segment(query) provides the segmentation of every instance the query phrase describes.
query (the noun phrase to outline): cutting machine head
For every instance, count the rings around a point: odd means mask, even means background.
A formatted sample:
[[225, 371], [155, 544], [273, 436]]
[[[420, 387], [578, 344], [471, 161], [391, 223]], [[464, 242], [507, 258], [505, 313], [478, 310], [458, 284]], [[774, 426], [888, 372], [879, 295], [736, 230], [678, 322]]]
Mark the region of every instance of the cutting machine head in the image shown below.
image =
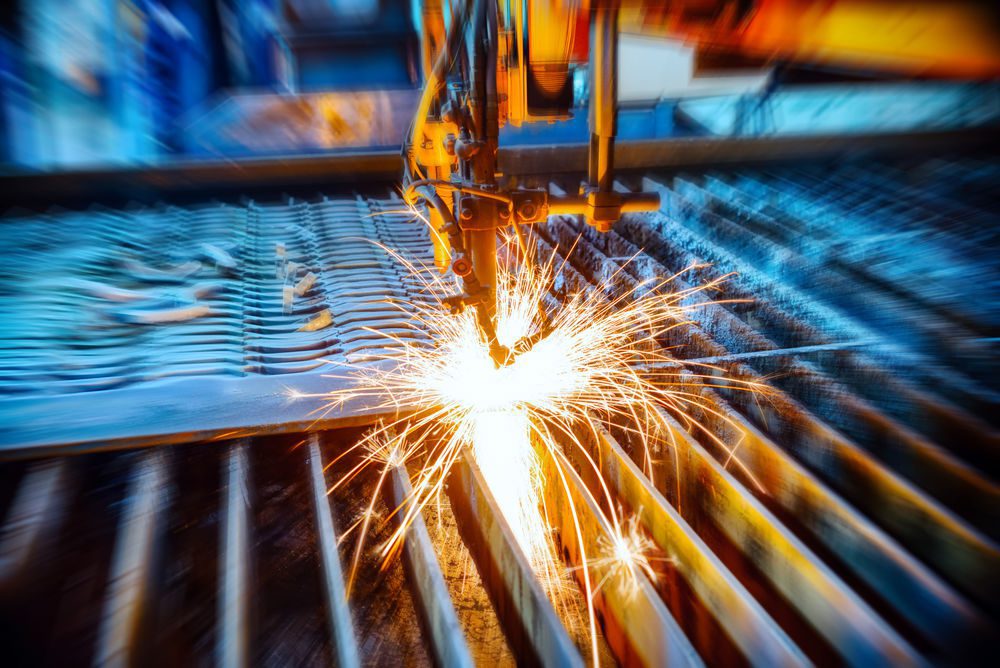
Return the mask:
[[[404, 195], [411, 204], [423, 199], [429, 206], [437, 266], [444, 272], [449, 268], [462, 280], [466, 292], [451, 302], [455, 309], [473, 307], [498, 364], [509, 359], [508, 351], [497, 343], [494, 326], [498, 228], [512, 226], [520, 234], [518, 226], [543, 221], [552, 213], [582, 214], [588, 223], [605, 232], [625, 210], [657, 210], [660, 198], [654, 193], [624, 194], [613, 189], [613, 158], [615, 134], [615, 77], [617, 66], [617, 6], [609, 3], [582, 13], [577, 5], [521, 0], [457, 3], [446, 32], [441, 3], [428, 2], [424, 12], [424, 61], [426, 82], [405, 152]], [[573, 64], [585, 55], [588, 30], [590, 35], [591, 109], [590, 168], [588, 182], [575, 197], [554, 197], [545, 190], [503, 187], [497, 167], [498, 131], [503, 123], [519, 124], [568, 118], [573, 104]]]
[[[498, 228], [513, 227], [521, 240], [519, 226], [545, 220], [550, 214], [579, 214], [596, 229], [607, 232], [623, 212], [659, 209], [656, 193], [621, 193], [614, 190], [616, 119], [617, 42], [620, 23], [635, 33], [682, 36], [693, 44], [791, 60], [870, 66], [925, 76], [995, 76], [1000, 70], [1000, 50], [990, 29], [995, 13], [974, 0], [960, 0], [943, 9], [926, 2], [889, 3], [878, 0], [840, 0], [824, 3], [820, 12], [808, 0], [677, 0], [668, 3], [637, 0], [455, 0], [446, 23], [442, 0], [427, 0], [423, 5], [422, 47], [425, 85], [404, 149], [404, 195], [409, 203], [427, 202], [437, 265], [442, 272], [450, 270], [463, 281], [464, 293], [450, 302], [455, 310], [472, 307], [499, 364], [510, 356], [496, 341], [494, 326]], [[543, 189], [526, 189], [506, 184], [497, 164], [499, 128], [506, 123], [517, 125], [568, 118], [572, 114], [574, 65], [589, 62], [589, 151], [587, 180], [576, 195], [556, 197]]]

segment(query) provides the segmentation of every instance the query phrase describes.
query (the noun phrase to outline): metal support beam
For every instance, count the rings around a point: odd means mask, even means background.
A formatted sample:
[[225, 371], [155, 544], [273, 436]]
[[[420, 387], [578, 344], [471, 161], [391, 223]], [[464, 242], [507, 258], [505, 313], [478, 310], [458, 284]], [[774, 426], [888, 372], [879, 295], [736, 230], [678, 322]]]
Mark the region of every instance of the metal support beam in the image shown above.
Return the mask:
[[219, 577], [217, 657], [217, 664], [223, 668], [241, 668], [250, 664], [250, 632], [249, 628], [250, 606], [249, 580], [250, 574], [250, 505], [248, 481], [249, 467], [247, 456], [248, 440], [240, 440], [229, 445], [225, 456], [223, 472], [226, 481], [220, 540], [222, 545]]
[[474, 559], [506, 633], [512, 650], [524, 665], [573, 667], [582, 668], [584, 664], [579, 652], [563, 626], [500, 511], [472, 457], [467, 453], [455, 465], [448, 490], [463, 537]]
[[[456, 614], [427, 530], [422, 515], [418, 513], [407, 528], [403, 552], [412, 587], [416, 590], [418, 607], [430, 632], [432, 648], [438, 665], [456, 668], [472, 668], [474, 664]], [[389, 472], [391, 505], [397, 524], [405, 521], [412, 499], [412, 489], [406, 469], [398, 465]]]
[[308, 463], [317, 527], [317, 541], [319, 548], [325, 587], [325, 601], [337, 665], [343, 668], [359, 668], [360, 662], [357, 641], [346, 593], [338, 546], [337, 534], [329, 501], [322, 454], [318, 435], [312, 433], [308, 438]]
[[164, 530], [165, 513], [169, 505], [169, 493], [166, 454], [158, 449], [143, 452], [140, 460], [133, 470], [125, 509], [118, 532], [100, 630], [95, 665], [110, 667], [134, 665], [136, 658], [134, 654], [144, 610], [148, 601], [157, 550], [156, 545]]

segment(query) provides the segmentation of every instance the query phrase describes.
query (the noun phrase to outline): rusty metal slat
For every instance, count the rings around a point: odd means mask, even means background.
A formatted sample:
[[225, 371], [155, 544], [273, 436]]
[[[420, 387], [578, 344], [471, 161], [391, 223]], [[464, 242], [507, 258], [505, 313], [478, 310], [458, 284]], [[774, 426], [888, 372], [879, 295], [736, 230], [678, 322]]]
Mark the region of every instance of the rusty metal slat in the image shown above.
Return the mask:
[[[788, 356], [787, 368], [781, 368], [779, 372], [799, 389], [797, 394], [804, 395], [816, 402], [835, 404], [828, 412], [844, 423], [845, 430], [868, 434], [872, 442], [883, 442], [891, 457], [905, 466], [909, 478], [968, 517], [976, 517], [984, 527], [993, 523], [991, 515], [1000, 497], [1000, 490], [947, 452], [914, 433], [907, 427], [871, 406], [867, 401], [846, 393], [844, 388], [809, 364]], [[715, 305], [693, 313], [692, 317], [706, 328], [723, 319], [729, 328], [727, 340], [736, 341], [751, 350], [778, 349], [777, 345], [763, 337], [722, 307]]]
[[[961, 585], [964, 591], [989, 606], [996, 606], [996, 593], [1000, 591], [1000, 550], [989, 538], [885, 467], [844, 436], [815, 418], [782, 391], [775, 389], [768, 394], [770, 411], [766, 416], [749, 392], [730, 392], [725, 395], [749, 413], [757, 412], [767, 424], [782, 427], [789, 443], [803, 459], [824, 473], [834, 484], [849, 491], [854, 501], [901, 537], [909, 548], [938, 567], [953, 581]], [[734, 375], [757, 382], [764, 380], [747, 366], [738, 364], [733, 367]], [[905, 504], [907, 512], [898, 512], [901, 502]], [[586, 278], [578, 275], [585, 286], [591, 286]], [[912, 517], [921, 517], [925, 521], [913, 522]]]
[[[754, 293], [745, 292], [733, 297], [752, 300], [768, 318], [775, 314], [774, 305], [780, 305], [786, 315], [808, 324], [808, 329], [815, 331], [821, 330], [842, 340], [883, 340], [882, 349], [891, 350], [895, 359], [906, 364], [895, 368], [896, 372], [905, 371], [904, 375], [919, 374], [934, 384], [946, 384], [953, 395], [976, 405], [991, 406], [996, 395], [964, 374], [944, 368], [931, 357], [900, 348], [877, 332], [820, 303], [812, 296], [788, 285], [775, 283], [772, 278], [751, 262], [703, 239], [686, 228], [673, 222], [668, 216], [659, 213], [650, 215], [640, 214], [625, 216], [617, 227], [629, 241], [641, 247], [652, 257], [670, 256], [679, 259], [680, 264], [687, 266], [693, 261], [711, 263], [739, 273], [742, 279], [753, 286]], [[643, 181], [643, 188], [656, 188], [657, 182], [648, 178]], [[711, 268], [694, 271], [717, 275]], [[727, 290], [735, 288], [735, 282]]]
[[18, 577], [33, 559], [45, 538], [46, 532], [54, 529], [66, 503], [70, 463], [64, 459], [51, 459], [33, 464], [21, 480], [12, 504], [6, 516], [2, 532], [3, 540], [0, 544], [0, 588], [17, 586]]
[[[422, 515], [417, 513], [407, 528], [403, 550], [408, 573], [418, 596], [419, 606], [431, 638], [431, 643], [438, 665], [457, 668], [471, 668], [474, 664], [457, 617]], [[403, 466], [395, 466], [389, 471], [391, 503], [397, 523], [403, 523], [411, 505], [412, 489], [408, 473]]]
[[[706, 413], [703, 419], [710, 422], [713, 432], [725, 442], [740, 443], [741, 462], [748, 453], [748, 447], [767, 464], [761, 468], [750, 467], [754, 476], [779, 485], [784, 495], [773, 489], [767, 490], [771, 496], [780, 500], [787, 510], [800, 519], [810, 531], [837, 553], [849, 552], [854, 558], [845, 559], [846, 564], [888, 600], [893, 602], [902, 615], [932, 635], [945, 628], [962, 635], [967, 630], [960, 623], [971, 615], [969, 605], [947, 585], [866, 519], [845, 504], [769, 439], [760, 434], [743, 416], [730, 409], [709, 388], [704, 388], [701, 396], [709, 401], [711, 410], [728, 417], [732, 424], [726, 422], [713, 413]], [[567, 290], [575, 292], [595, 288], [568, 263], [564, 269]], [[538, 242], [543, 251], [556, 252], [540, 237]]]
[[797, 661], [806, 661], [800, 650], [677, 512], [655, 488], [609, 433], [601, 426], [594, 424], [592, 429], [581, 430], [580, 440], [587, 444], [613, 492], [624, 501], [639, 518], [656, 543], [674, 560], [676, 566], [709, 611], [752, 664], [766, 666]]
[[[939, 319], [927, 317], [927, 307], [917, 305], [893, 292], [873, 289], [871, 285], [859, 285], [859, 277], [828, 263], [821, 266], [790, 246], [777, 243], [764, 235], [756, 233], [720, 215], [696, 206], [668, 184], [652, 179], [646, 179], [661, 196], [662, 204], [659, 215], [669, 216], [675, 227], [684, 227], [695, 236], [714, 246], [743, 256], [747, 261], [768, 267], [772, 280], [777, 278], [796, 287], [809, 290], [812, 298], [824, 300], [852, 313], [852, 318], [883, 332], [888, 329], [907, 332], [910, 339], [918, 342], [917, 350], [933, 350], [935, 355], [964, 367], [975, 360], [969, 349], [974, 337], [955, 322], [944, 323]], [[985, 346], [977, 344], [982, 349], [975, 354], [987, 354]], [[965, 342], [962, 346], [954, 345], [958, 337]], [[956, 330], [968, 336], [955, 337]]]
[[[906, 280], [874, 270], [871, 264], [857, 257], [843, 256], [838, 250], [836, 228], [840, 220], [856, 217], [849, 214], [814, 212], [808, 216], [799, 216], [777, 210], [764, 210], [759, 207], [748, 208], [734, 203], [746, 200], [746, 194], [734, 189], [724, 198], [683, 176], [673, 178], [673, 189], [683, 198], [699, 207], [719, 212], [724, 219], [737, 222], [752, 232], [775, 239], [784, 246], [801, 246], [810, 260], [824, 266], [828, 265], [857, 276], [870, 291], [885, 291], [901, 295], [907, 303], [915, 302], [930, 312], [936, 311], [939, 317], [976, 329], [964, 304], [941, 298], [923, 282]], [[931, 250], [942, 250], [930, 245]], [[843, 188], [829, 183], [824, 185]]]
[[165, 454], [159, 450], [150, 450], [143, 453], [132, 474], [127, 494], [127, 504], [118, 531], [98, 640], [95, 666], [126, 666], [135, 664], [135, 652], [140, 624], [150, 591], [156, 544], [164, 530], [164, 516], [169, 505], [168, 468]]
[[[885, 633], [884, 622], [844, 583], [764, 506], [670, 416], [661, 411], [655, 416], [674, 444], [678, 443], [675, 477], [680, 479], [681, 495], [677, 502], [687, 508], [706, 513], [723, 532], [746, 553], [755, 555], [754, 562], [795, 607], [841, 652], [875, 642]], [[951, 640], [964, 633], [985, 633], [986, 622], [975, 609], [945, 586], [930, 580], [926, 583], [913, 582], [906, 586], [908, 594], [916, 597], [908, 606], [905, 601], [897, 601], [900, 613], [933, 643], [940, 646], [955, 645]], [[671, 488], [669, 465], [664, 465], [663, 489]], [[855, 563], [870, 563], [872, 558], [859, 555]]]
[[[882, 393], [864, 393], [868, 401], [877, 402], [882, 412], [900, 414], [900, 400], [905, 406], [906, 423], [919, 425], [937, 439], [947, 438], [949, 449], [972, 462], [994, 461], [997, 437], [993, 430], [970, 414], [939, 397], [931, 397], [902, 378], [879, 367], [863, 353], [845, 349], [837, 354], [837, 378], [842, 381], [845, 372], [850, 374], [850, 383], [855, 390], [871, 387], [885, 388]], [[733, 337], [752, 350], [761, 350], [761, 339], [774, 342], [777, 347], [804, 345], [836, 344], [835, 340], [801, 319], [776, 307], [773, 294], [770, 300], [759, 300], [757, 294], [742, 287], [738, 281], [728, 281], [720, 286], [720, 299], [744, 300], [754, 304], [752, 311], [739, 317], [747, 323], [743, 332], [760, 333], [744, 341]], [[640, 248], [614, 231], [604, 236], [597, 235], [588, 227], [582, 232], [587, 240], [601, 246], [601, 251], [608, 255], [629, 257], [639, 252]], [[695, 258], [685, 251], [678, 253], [669, 267], [665, 267], [647, 253], [643, 257], [643, 266], [662, 267], [667, 276], [693, 262]], [[703, 266], [688, 271], [695, 281], [708, 282], [721, 276], [722, 272], [713, 267]], [[621, 228], [629, 227], [631, 220], [624, 219]], [[664, 238], [661, 245], [669, 245], [671, 240]], [[892, 397], [892, 401], [883, 401], [886, 396]], [[648, 244], [644, 250], [652, 251]]]
[[[654, 416], [676, 450], [677, 471], [669, 472], [669, 463], [659, 468], [666, 469], [659, 485], [665, 488], [679, 484], [681, 491], [677, 501], [686, 512], [703, 514], [746, 554], [753, 557], [753, 563], [819, 633], [829, 640], [834, 649], [853, 665], [871, 665], [872, 661], [888, 662], [895, 653], [912, 661], [916, 651], [773, 515], [669, 415], [660, 412]], [[973, 608], [955, 595], [943, 600], [932, 600], [916, 615], [904, 615], [922, 630], [930, 641], [939, 646], [957, 646], [955, 634], [947, 637], [947, 629], [984, 633], [985, 622]]]
[[[855, 393], [878, 405], [885, 412], [891, 412], [937, 443], [941, 443], [964, 461], [972, 464], [995, 480], [1000, 470], [1000, 434], [979, 418], [953, 402], [955, 397], [929, 394], [926, 389], [913, 386], [897, 376], [875, 365], [864, 351], [844, 351], [837, 354], [836, 368], [838, 380], [849, 384]], [[936, 390], [945, 395], [951, 395], [947, 387], [939, 386]]]
[[781, 428], [782, 441], [794, 453], [862, 510], [882, 524], [914, 553], [933, 565], [966, 593], [994, 610], [1000, 608], [1000, 547], [965, 521], [886, 468], [840, 433], [821, 422], [780, 392], [770, 395], [766, 412], [749, 397], [738, 396], [747, 392], [728, 392], [726, 397], [749, 413], [758, 411], [764, 423]]
[[[702, 660], [645, 575], [637, 572], [633, 583], [615, 565], [596, 563], [600, 556], [602, 539], [609, 542], [614, 534], [580, 477], [570, 466], [558, 464], [554, 455], [543, 446], [536, 446], [543, 474], [546, 508], [560, 538], [560, 543], [571, 564], [577, 569], [588, 568], [595, 609], [602, 614], [604, 635], [617, 661], [623, 666], [702, 666]], [[778, 662], [770, 665], [800, 665], [806, 662], [804, 656], [794, 652], [780, 652], [770, 657]]]
[[[742, 519], [752, 515], [758, 522], [754, 528], [763, 535], [754, 559], [799, 610], [809, 604], [810, 620], [851, 665], [920, 665], [920, 655], [746, 494], [741, 494], [736, 483], [723, 472], [721, 467], [667, 416], [659, 414], [660, 425], [671, 430], [678, 457], [689, 462], [698, 457], [702, 466], [684, 470], [681, 485], [698, 484], [698, 489], [692, 489], [706, 504], [723, 503], [717, 497], [727, 495], [727, 515], [744, 503], [737, 516]], [[766, 627], [774, 623], [689, 527], [609, 433], [599, 427], [595, 430], [597, 451], [605, 477], [632, 508], [643, 512], [639, 516], [658, 544], [676, 559], [695, 589], [752, 662], [759, 657], [769, 664], [767, 648], [758, 646], [762, 640], [790, 642], [782, 633]], [[729, 517], [720, 518], [731, 530], [734, 523]], [[734, 541], [743, 548], [749, 547], [749, 540]]]
[[572, 667], [583, 668], [583, 659], [558, 617], [502, 515], [471, 455], [467, 451], [453, 469], [448, 491], [467, 546], [474, 559], [519, 663], [527, 665]]
[[250, 518], [248, 440], [238, 440], [228, 446], [224, 460], [225, 494], [222, 516], [220, 541], [222, 545], [219, 576], [221, 590], [218, 600], [217, 664], [223, 668], [241, 668], [250, 664], [250, 639], [249, 618], [251, 601], [249, 588], [250, 566]]
[[[701, 395], [710, 401], [710, 408], [719, 415], [708, 414], [701, 420], [709, 430], [724, 442], [740, 443], [734, 456], [763, 488], [763, 499], [777, 504], [788, 512], [876, 592], [892, 603], [898, 612], [916, 626], [932, 633], [964, 633], [963, 621], [970, 618], [970, 607], [954, 590], [863, 515], [851, 507], [740, 415], [705, 391]], [[744, 486], [755, 487], [735, 466], [726, 469], [744, 479]]]
[[[864, 429], [873, 437], [869, 440], [884, 445], [893, 458], [902, 459], [912, 479], [929, 491], [984, 525], [990, 525], [1000, 490], [969, 467], [948, 453], [872, 407], [865, 401], [844, 392], [842, 387], [806, 363], [787, 356], [787, 363], [778, 370], [805, 393], [815, 396], [822, 394], [817, 400], [835, 404], [832, 414], [851, 419], [855, 431]], [[718, 304], [709, 304], [689, 314], [693, 323], [680, 323], [671, 330], [671, 338], [698, 352], [701, 357], [727, 354], [729, 350], [705, 334], [710, 329], [721, 329], [728, 334], [727, 340], [735, 340], [750, 350], [775, 349], [776, 345]], [[576, 246], [577, 253], [592, 270], [609, 264], [615, 268], [621, 266], [588, 242], [593, 237], [585, 231], [584, 236]], [[575, 241], [572, 229], [556, 220], [548, 228], [557, 231], [557, 239], [563, 243]], [[741, 376], [756, 382], [765, 382], [752, 365], [736, 364]], [[632, 289], [638, 283], [626, 272], [618, 272], [617, 279]], [[674, 281], [678, 290], [686, 290], [692, 286], [679, 278]], [[669, 275], [667, 268], [654, 261], [651, 268]], [[874, 467], [886, 467], [872, 459]], [[862, 448], [863, 457], [870, 458]]]
[[998, 535], [998, 513], [1000, 509], [1000, 487], [942, 448], [871, 406], [868, 402], [849, 393], [838, 383], [815, 371], [808, 363], [791, 360], [777, 372], [788, 374], [788, 383], [798, 386], [797, 396], [823, 406], [823, 415], [829, 414], [832, 424], [867, 445], [864, 450], [874, 456], [879, 454], [871, 451], [873, 444], [883, 450], [880, 460], [892, 465], [895, 470], [976, 526], [977, 530]]
[[308, 438], [308, 449], [307, 456], [316, 520], [317, 536], [325, 588], [325, 600], [334, 654], [340, 668], [358, 668], [360, 664], [357, 640], [347, 599], [338, 546], [337, 534], [329, 501], [321, 449], [318, 435], [310, 434]]

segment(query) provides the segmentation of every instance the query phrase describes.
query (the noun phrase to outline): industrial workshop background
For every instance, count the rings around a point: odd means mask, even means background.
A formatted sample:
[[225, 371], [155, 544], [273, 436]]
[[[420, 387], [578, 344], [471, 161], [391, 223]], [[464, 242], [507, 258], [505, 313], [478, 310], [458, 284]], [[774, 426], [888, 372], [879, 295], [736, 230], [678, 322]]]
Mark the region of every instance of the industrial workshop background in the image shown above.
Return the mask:
[[0, 6], [0, 631], [0, 664], [15, 666], [561, 666], [994, 665], [1000, 619], [1000, 12], [993, 3], [964, 0], [10, 0]]

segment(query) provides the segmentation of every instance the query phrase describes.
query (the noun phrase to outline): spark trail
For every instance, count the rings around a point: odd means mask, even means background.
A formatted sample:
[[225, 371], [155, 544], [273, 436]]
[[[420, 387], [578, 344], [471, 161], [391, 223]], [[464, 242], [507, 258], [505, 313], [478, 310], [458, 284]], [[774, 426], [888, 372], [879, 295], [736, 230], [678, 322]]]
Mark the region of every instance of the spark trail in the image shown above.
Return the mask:
[[[369, 466], [382, 469], [367, 511], [349, 531], [357, 532], [347, 591], [353, 582], [381, 489], [392, 466], [410, 466], [414, 490], [397, 529], [380, 549], [386, 564], [399, 551], [410, 523], [442, 491], [447, 474], [465, 449], [469, 448], [521, 548], [552, 596], [560, 573], [543, 507], [539, 452], [550, 455], [557, 466], [569, 466], [568, 449], [598, 470], [586, 448], [574, 435], [597, 421], [615, 421], [638, 436], [647, 463], [662, 445], [656, 441], [653, 413], [660, 407], [686, 419], [692, 408], [718, 415], [695, 387], [718, 383], [718, 376], [666, 370], [672, 359], [656, 342], [669, 330], [689, 322], [687, 313], [707, 303], [697, 297], [718, 287], [718, 281], [691, 289], [671, 290], [676, 276], [651, 278], [609, 299], [617, 275], [610, 276], [592, 289], [572, 295], [560, 303], [550, 297], [553, 281], [562, 269], [553, 253], [549, 258], [516, 258], [501, 264], [498, 275], [496, 325], [498, 341], [516, 355], [506, 366], [497, 367], [471, 309], [449, 316], [443, 300], [461, 290], [456, 280], [383, 247], [402, 267], [421, 282], [430, 300], [396, 305], [430, 335], [432, 347], [371, 329], [371, 334], [390, 338], [398, 348], [379, 365], [341, 364], [351, 387], [328, 396], [328, 412], [357, 399], [399, 418], [375, 427], [357, 444], [361, 460], [334, 484], [331, 493]], [[652, 577], [652, 569], [642, 553], [650, 544], [620, 510], [611, 510], [606, 518], [614, 533], [591, 554], [592, 562], [626, 570], [632, 578]], [[581, 535], [562, 538], [581, 542], [583, 584], [588, 604], [592, 657], [597, 657], [597, 634], [592, 599], [603, 583], [592, 583]], [[601, 483], [602, 508], [617, 508], [610, 491]], [[504, 245], [512, 257], [517, 255], [509, 238]], [[761, 389], [744, 384], [749, 392]]]

